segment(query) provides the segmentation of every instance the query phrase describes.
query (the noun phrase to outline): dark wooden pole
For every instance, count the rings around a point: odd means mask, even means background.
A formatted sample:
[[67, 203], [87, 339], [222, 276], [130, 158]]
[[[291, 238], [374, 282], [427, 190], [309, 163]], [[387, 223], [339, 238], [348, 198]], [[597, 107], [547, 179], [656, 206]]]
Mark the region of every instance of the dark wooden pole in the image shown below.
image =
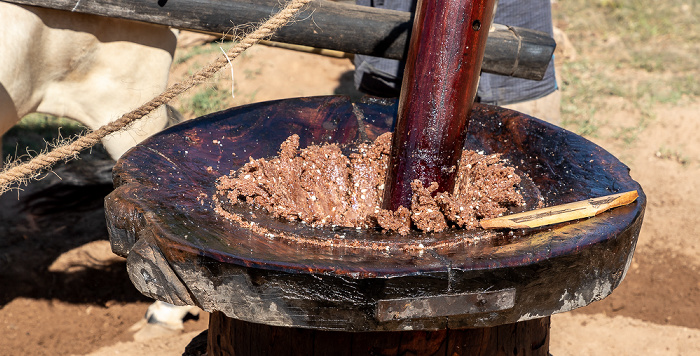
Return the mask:
[[516, 323], [484, 328], [468, 329], [449, 329], [430, 331], [345, 332], [282, 327], [251, 323], [226, 317], [222, 312], [213, 312], [210, 316], [207, 355], [245, 355], [249, 356], [262, 355], [290, 356], [305, 355], [311, 356], [330, 355], [450, 355], [488, 356], [492, 355], [547, 356], [549, 348], [550, 317], [535, 319]]
[[421, 0], [418, 4], [402, 86], [396, 127], [392, 144], [391, 162], [386, 184], [384, 207], [394, 211], [401, 206], [410, 208], [412, 193], [410, 183], [417, 178], [426, 187], [433, 182], [440, 184], [437, 192], [452, 191], [457, 163], [461, 155], [470, 113], [476, 92], [489, 27], [493, 16], [494, 0]]
[[[280, 42], [339, 50], [350, 53], [363, 54], [396, 59], [403, 59], [407, 51], [408, 35], [412, 22], [410, 13], [321, 0], [314, 0], [297, 16], [297, 20], [278, 30], [271, 39]], [[147, 22], [220, 35], [229, 33], [234, 26], [250, 23], [261, 22], [280, 9], [280, 0], [231, 1], [211, 0], [168, 1], [118, 0], [84, 1], [68, 0], [1, 0], [11, 3], [44, 7], [75, 12]], [[537, 80], [542, 79], [550, 62], [555, 46], [554, 40], [544, 33], [516, 27], [499, 25], [490, 33], [483, 68], [485, 72]]]

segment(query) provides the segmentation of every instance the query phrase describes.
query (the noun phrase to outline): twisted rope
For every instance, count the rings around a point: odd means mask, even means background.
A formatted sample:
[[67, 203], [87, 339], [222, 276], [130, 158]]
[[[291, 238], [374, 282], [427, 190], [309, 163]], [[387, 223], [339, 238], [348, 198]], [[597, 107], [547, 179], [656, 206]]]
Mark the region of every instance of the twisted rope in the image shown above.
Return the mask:
[[[150, 113], [162, 105], [167, 103], [177, 96], [210, 78], [230, 62], [225, 58], [219, 58], [207, 67], [199, 71], [183, 82], [176, 83], [154, 98], [132, 111], [125, 114], [120, 118], [80, 137], [69, 143], [61, 145], [48, 152], [37, 155], [28, 162], [6, 168], [0, 175], [0, 195], [9, 190], [11, 185], [16, 182], [25, 182], [37, 177], [43, 170], [52, 166], [58, 162], [76, 156], [79, 152], [96, 144], [103, 138], [112, 133], [116, 132]], [[266, 21], [233, 46], [227, 54], [230, 59], [235, 58], [250, 47], [271, 36], [274, 32], [288, 23], [302, 7], [312, 0], [292, 0], [279, 12]]]

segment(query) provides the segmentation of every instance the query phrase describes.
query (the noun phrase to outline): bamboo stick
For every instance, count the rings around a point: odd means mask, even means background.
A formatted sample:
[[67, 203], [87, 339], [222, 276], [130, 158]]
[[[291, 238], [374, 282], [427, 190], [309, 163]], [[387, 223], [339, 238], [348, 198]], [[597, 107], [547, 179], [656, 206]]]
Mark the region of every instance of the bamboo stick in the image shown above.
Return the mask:
[[336, 50], [326, 49], [294, 44], [263, 40], [259, 43], [266, 46], [286, 49], [295, 51], [320, 55], [333, 58], [346, 58], [351, 59], [355, 56], [351, 53], [348, 53]]
[[613, 208], [629, 204], [635, 201], [639, 193], [635, 190], [627, 192], [616, 194], [570, 203], [505, 216], [492, 219], [482, 220], [480, 223], [484, 229], [494, 229], [505, 228], [510, 229], [533, 228], [584, 218], [591, 217]]

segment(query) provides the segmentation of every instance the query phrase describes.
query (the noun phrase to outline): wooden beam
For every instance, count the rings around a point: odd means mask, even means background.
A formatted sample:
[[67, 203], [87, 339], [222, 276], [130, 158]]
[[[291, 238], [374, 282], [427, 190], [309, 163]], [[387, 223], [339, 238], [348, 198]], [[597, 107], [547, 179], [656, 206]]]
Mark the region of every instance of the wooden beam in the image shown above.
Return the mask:
[[[270, 40], [281, 42], [395, 59], [402, 59], [405, 55], [412, 22], [411, 13], [330, 2], [325, 0], [314, 0], [298, 16], [296, 21], [278, 31]], [[228, 34], [237, 26], [252, 23], [259, 23], [281, 8], [279, 0], [239, 0], [235, 1], [213, 0], [107, 0], [93, 1], [71, 0], [0, 0], [11, 3], [36, 6], [151, 23], [219, 35]], [[514, 27], [496, 26], [488, 37], [482, 70], [486, 72], [538, 80], [542, 79], [555, 47], [553, 39], [543, 33]]]

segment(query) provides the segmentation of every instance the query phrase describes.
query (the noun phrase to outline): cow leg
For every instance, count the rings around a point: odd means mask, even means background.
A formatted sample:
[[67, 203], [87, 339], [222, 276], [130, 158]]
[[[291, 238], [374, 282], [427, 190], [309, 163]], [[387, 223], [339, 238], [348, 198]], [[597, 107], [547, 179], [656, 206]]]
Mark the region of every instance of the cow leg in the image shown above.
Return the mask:
[[17, 116], [17, 112], [14, 106], [12, 99], [9, 94], [4, 87], [0, 84], [0, 169], [2, 168], [5, 160], [2, 149], [2, 136], [13, 124], [20, 120]]

